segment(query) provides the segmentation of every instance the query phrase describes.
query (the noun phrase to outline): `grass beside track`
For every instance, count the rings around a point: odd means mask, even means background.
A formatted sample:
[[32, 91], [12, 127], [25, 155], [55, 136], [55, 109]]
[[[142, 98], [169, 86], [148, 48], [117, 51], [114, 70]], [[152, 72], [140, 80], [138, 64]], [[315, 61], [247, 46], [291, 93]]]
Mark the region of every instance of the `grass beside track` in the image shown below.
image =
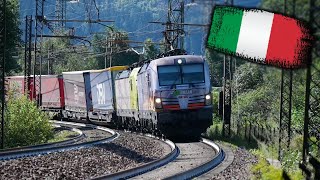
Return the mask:
[[[249, 142], [244, 136], [238, 135], [233, 132], [231, 133], [231, 137], [224, 137], [222, 134], [222, 123], [220, 122], [214, 121], [213, 125], [207, 130], [206, 135], [209, 139], [216, 141], [222, 141], [232, 146], [243, 147], [253, 154], [259, 158], [258, 163], [252, 166], [251, 169], [250, 179], [263, 179], [282, 180], [283, 178], [282, 176], [283, 170], [282, 168], [278, 168], [274, 166], [269, 164], [266, 159], [269, 158], [273, 159], [277, 159], [278, 154], [277, 153], [277, 147], [275, 147], [275, 144], [266, 144], [252, 137]], [[290, 178], [294, 180], [297, 179], [303, 179], [301, 170], [296, 167], [296, 163], [289, 166], [289, 172], [287, 172]], [[291, 156], [286, 158], [293, 160], [292, 154], [295, 154], [290, 152]]]
[[66, 140], [67, 140], [74, 137], [78, 135], [78, 133], [73, 131], [65, 130], [61, 130], [63, 131], [59, 131], [55, 133], [53, 138], [48, 141], [48, 143], [60, 142]]

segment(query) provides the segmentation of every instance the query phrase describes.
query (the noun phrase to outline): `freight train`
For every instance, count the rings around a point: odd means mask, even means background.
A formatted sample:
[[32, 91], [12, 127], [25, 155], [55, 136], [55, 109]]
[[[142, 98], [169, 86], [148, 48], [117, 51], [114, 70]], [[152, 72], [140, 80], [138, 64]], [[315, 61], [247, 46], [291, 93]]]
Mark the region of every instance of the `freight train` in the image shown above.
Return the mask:
[[[201, 56], [189, 55], [174, 55], [176, 56], [162, 57], [131, 66], [117, 66], [108, 68], [101, 70], [93, 70], [69, 72], [63, 72], [62, 75], [48, 75], [42, 76], [41, 87], [41, 109], [51, 112], [54, 112], [62, 118], [66, 118], [81, 121], [88, 121], [98, 124], [104, 124], [147, 132], [160, 133], [168, 137], [198, 137], [212, 124], [212, 100], [209, 67], [207, 63]], [[24, 95], [24, 89], [29, 90], [31, 100], [40, 94], [33, 95], [33, 80], [30, 76], [30, 88], [25, 88], [25, 79], [23, 76], [6, 77], [8, 82], [7, 89], [14, 89]]]

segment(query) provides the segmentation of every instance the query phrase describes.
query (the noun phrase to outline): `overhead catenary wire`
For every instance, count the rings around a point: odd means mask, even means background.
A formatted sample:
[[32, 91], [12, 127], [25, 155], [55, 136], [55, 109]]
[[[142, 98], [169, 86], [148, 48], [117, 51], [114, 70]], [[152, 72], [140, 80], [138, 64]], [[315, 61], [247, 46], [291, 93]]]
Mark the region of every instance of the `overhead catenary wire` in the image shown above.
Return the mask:
[[[161, 30], [149, 31], [142, 31], [140, 30], [146, 29], [151, 26], [155, 27], [154, 26], [156, 25], [148, 24], [146, 26], [140, 27], [138, 29], [127, 33], [130, 38], [138, 37], [142, 37], [151, 34], [156, 34], [161, 32]], [[78, 7], [84, 7], [85, 5], [90, 6], [86, 8], [89, 9], [91, 8], [91, 10], [88, 10], [92, 12], [92, 8], [102, 8], [102, 5], [97, 2], [91, 1], [85, 1], [90, 3], [89, 4], [79, 1], [80, 2], [74, 3], [78, 5]], [[123, 13], [116, 16], [123, 16], [135, 14], [143, 14], [145, 13], [158, 11], [160, 12], [165, 11], [167, 10], [163, 8], [161, 9], [152, 9], [144, 11], [138, 12]], [[198, 30], [196, 27], [192, 27], [190, 28], [195, 28], [195, 30], [190, 30], [190, 32], [188, 32], [189, 35], [193, 33], [201, 33], [201, 29], [199, 28]], [[105, 43], [104, 40], [100, 40], [102, 41], [95, 41], [96, 45], [102, 45]], [[75, 29], [79, 29], [86, 25], [87, 24], [83, 23], [76, 27], [75, 28]], [[163, 38], [158, 38], [152, 39], [156, 41], [156, 42], [161, 40]], [[47, 6], [54, 5], [52, 2], [49, 2]], [[72, 9], [76, 6], [72, 5], [68, 7]], [[162, 16], [157, 19], [159, 20], [165, 17], [165, 15]], [[89, 36], [85, 39], [89, 39], [89, 41], [92, 37], [93, 36]], [[84, 16], [79, 14], [78, 13], [79, 16], [78, 17]], [[126, 4], [126, 6], [129, 6], [131, 4]], [[118, 7], [113, 7], [111, 8], [115, 9]], [[83, 42], [79, 40], [81, 42], [77, 42], [79, 43]], [[130, 3], [133, 4], [134, 4], [134, 2]], [[111, 17], [113, 16], [109, 16], [107, 17]], [[77, 18], [73, 18], [71, 19], [75, 19]], [[73, 13], [73, 11], [70, 12]], [[89, 49], [91, 49], [90, 46]], [[106, 17], [108, 16], [103, 16]]]

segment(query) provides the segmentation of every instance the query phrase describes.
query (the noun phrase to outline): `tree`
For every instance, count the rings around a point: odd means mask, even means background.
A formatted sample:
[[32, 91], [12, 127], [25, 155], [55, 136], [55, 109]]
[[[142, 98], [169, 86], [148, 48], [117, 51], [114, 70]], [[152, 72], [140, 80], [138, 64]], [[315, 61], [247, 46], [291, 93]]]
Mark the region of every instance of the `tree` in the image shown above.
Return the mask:
[[159, 54], [159, 49], [156, 48], [156, 47], [153, 43], [152, 39], [149, 38], [145, 40], [145, 44], [144, 45], [145, 51], [144, 58], [147, 59], [153, 58], [156, 57], [157, 54]]
[[100, 55], [95, 57], [97, 62], [98, 67], [96, 68], [100, 69], [105, 68], [105, 55], [101, 55], [106, 53], [106, 44], [105, 46], [106, 39], [106, 35], [102, 34], [95, 34], [93, 37], [92, 44], [93, 48], [93, 52], [96, 54], [102, 54]]
[[238, 93], [241, 93], [256, 89], [256, 88], [262, 84], [263, 84], [263, 77], [264, 71], [265, 71], [261, 65], [254, 64], [249, 62], [246, 63], [238, 67], [234, 75], [234, 91], [238, 91]]
[[[70, 46], [69, 39], [61, 38], [48, 38], [44, 40], [43, 46], [43, 50], [44, 56], [43, 67], [46, 67], [48, 62], [47, 57], [45, 52], [49, 52], [50, 63], [54, 64], [50, 74], [60, 74], [67, 71], [76, 71], [92, 69], [96, 69], [98, 68], [96, 60], [92, 55], [90, 48], [86, 46]], [[43, 68], [42, 71], [43, 74], [47, 74], [46, 68]]]
[[[295, 10], [295, 17], [297, 17], [306, 21], [308, 21], [309, 4], [309, 0], [296, 0], [295, 9], [293, 11], [294, 5], [292, 0], [291, 1], [287, 1], [287, 10], [286, 14], [291, 15], [292, 15]], [[261, 8], [264, 9], [277, 13], [284, 13], [284, 1], [272, 0], [262, 0], [261, 4]], [[320, 1], [318, 0], [317, 4], [318, 2], [318, 5]]]
[[220, 87], [222, 86], [223, 68], [223, 55], [220, 53], [218, 53], [214, 50], [210, 49], [206, 49], [205, 56], [206, 54], [206, 59], [209, 64], [210, 69], [211, 73], [211, 81], [213, 86]]
[[[133, 51], [129, 45], [129, 40], [128, 33], [124, 31], [122, 31], [114, 27], [108, 27], [106, 30], [106, 34], [95, 34], [93, 38], [93, 51], [95, 54], [99, 54], [99, 55], [95, 57], [98, 65], [98, 68], [105, 68], [105, 64], [108, 67], [110, 64], [110, 60], [111, 60], [111, 64], [112, 66], [121, 65], [129, 65], [139, 60], [139, 55]], [[108, 57], [106, 62], [106, 60], [105, 53]], [[106, 54], [106, 49], [108, 49], [108, 51]], [[112, 60], [110, 59], [110, 55], [112, 58]]]
[[21, 43], [20, 38], [21, 32], [19, 28], [19, 1], [17, 0], [7, 0], [6, 11], [6, 60], [5, 64], [6, 66], [6, 70], [5, 68], [6, 73], [10, 74], [15, 73], [19, 71], [21, 71], [21, 67], [18, 64], [18, 60], [12, 57], [18, 54], [18, 50], [17, 48], [20, 44]]

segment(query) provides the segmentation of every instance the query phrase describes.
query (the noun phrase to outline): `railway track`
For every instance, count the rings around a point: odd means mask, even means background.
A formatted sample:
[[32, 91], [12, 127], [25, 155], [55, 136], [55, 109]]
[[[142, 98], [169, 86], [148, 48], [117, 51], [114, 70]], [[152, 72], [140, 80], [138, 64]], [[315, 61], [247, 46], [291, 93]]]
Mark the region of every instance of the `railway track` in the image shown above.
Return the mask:
[[[149, 158], [141, 164], [133, 168], [126, 166], [117, 171], [112, 171], [108, 173], [100, 170], [100, 174], [108, 174], [100, 176], [94, 175], [88, 177], [95, 179], [126, 179], [130, 178], [137, 179], [189, 179], [200, 175], [210, 170], [221, 162], [224, 157], [224, 153], [217, 145], [210, 141], [203, 138], [201, 142], [187, 143], [174, 143], [168, 140], [162, 140], [170, 149], [167, 154], [153, 160]], [[85, 147], [96, 147], [103, 146], [107, 149], [115, 145], [115, 144], [110, 141], [117, 139], [120, 134], [110, 129], [93, 125], [57, 121], [53, 121], [56, 126], [63, 126], [79, 133], [79, 135], [70, 140], [63, 142], [43, 145], [32, 147], [15, 149], [15, 150], [0, 152], [0, 160], [10, 160], [25, 157], [35, 156], [43, 154], [50, 154], [56, 152], [62, 152], [72, 150], [79, 150]], [[85, 140], [85, 137], [95, 133], [91, 133], [87, 134], [83, 132], [91, 129], [100, 130], [110, 133], [112, 136], [92, 141]], [[122, 134], [128, 139], [128, 133], [123, 132]], [[126, 151], [133, 151], [129, 149], [123, 149]], [[111, 142], [111, 144], [104, 144], [107, 142]]]
[[113, 174], [97, 177], [93, 179], [126, 179], [130, 178], [135, 179], [190, 179], [197, 176], [201, 175], [210, 170], [222, 162], [224, 158], [224, 153], [221, 148], [211, 141], [202, 138], [201, 142], [187, 143], [179, 143], [175, 144], [170, 141], [166, 141], [171, 146], [172, 152], [163, 158], [157, 160], [139, 167], [120, 172]]
[[31, 146], [23, 147], [13, 148], [2, 150], [0, 150], [0, 156], [8, 152], [18, 152], [30, 150], [34, 150], [39, 149], [52, 147], [57, 146], [65, 145], [75, 143], [79, 141], [85, 137], [83, 132], [80, 130], [76, 128], [67, 127], [59, 125], [54, 124], [53, 126], [58, 129], [64, 130], [73, 131], [77, 133], [77, 135], [66, 140], [60, 141], [59, 142], [47, 143]]
[[57, 152], [42, 156], [35, 156], [13, 159], [5, 161], [0, 161], [0, 179], [36, 179], [41, 178], [48, 179], [90, 179], [97, 176], [114, 173], [143, 165], [161, 158], [171, 152], [171, 151], [168, 145], [159, 140], [134, 133], [119, 131], [120, 136], [113, 141], [108, 143], [104, 143], [87, 148], [83, 148], [57, 153]]
[[[97, 126], [85, 124], [65, 122], [59, 121], [52, 121], [56, 127], [63, 127], [73, 131], [78, 132], [77, 136], [67, 140], [59, 142], [43, 144], [34, 146], [23, 147], [0, 151], [0, 160], [8, 160], [20, 158], [40, 155], [71, 150], [98, 145], [104, 143], [109, 142], [117, 138], [119, 134], [112, 130], [108, 128]], [[106, 137], [101, 137], [100, 139], [92, 141], [90, 135], [82, 132], [84, 131], [79, 128], [94, 129], [109, 133], [110, 135]]]

